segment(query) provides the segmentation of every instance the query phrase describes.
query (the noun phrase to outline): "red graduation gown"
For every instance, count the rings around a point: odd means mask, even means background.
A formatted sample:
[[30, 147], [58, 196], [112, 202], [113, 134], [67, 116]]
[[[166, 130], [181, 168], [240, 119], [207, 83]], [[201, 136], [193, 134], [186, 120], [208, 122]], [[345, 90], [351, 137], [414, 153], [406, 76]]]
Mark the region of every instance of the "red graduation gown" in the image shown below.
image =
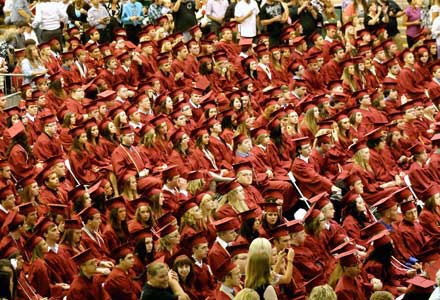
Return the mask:
[[[389, 269], [385, 270], [386, 267], [381, 263], [377, 261], [369, 260], [363, 265], [363, 270], [369, 275], [368, 277], [380, 279], [383, 284], [383, 290], [391, 292], [394, 296], [398, 296], [400, 294], [397, 290], [397, 287], [405, 286], [401, 283], [406, 277], [406, 272], [401, 271], [397, 269], [391, 265]], [[383, 277], [386, 271], [387, 277]]]
[[46, 263], [43, 259], [37, 259], [31, 263], [28, 274], [28, 278], [30, 283], [36, 290], [39, 295], [46, 297], [51, 297], [61, 296], [62, 288], [51, 283], [62, 283], [61, 279], [53, 272], [49, 269]]
[[313, 158], [309, 158], [308, 163], [298, 157], [294, 161], [292, 167], [292, 171], [297, 181], [299, 187], [305, 197], [309, 198], [315, 195], [324, 191], [331, 192], [331, 186], [333, 185], [331, 181], [325, 177], [320, 175], [314, 168]]
[[103, 238], [106, 244], [108, 249], [114, 249], [128, 241], [128, 239], [126, 236], [122, 241], [121, 239], [111, 225], [112, 224], [107, 224], [104, 229], [102, 235]]
[[362, 280], [359, 276], [356, 278], [349, 277], [344, 274], [339, 280], [335, 288], [335, 291], [337, 295], [338, 300], [351, 300], [355, 299], [360, 300], [367, 300], [368, 296], [366, 294], [362, 285]]
[[[122, 182], [124, 176], [129, 172], [137, 174], [144, 169], [149, 169], [152, 167], [150, 165], [144, 162], [138, 148], [133, 146], [129, 147], [123, 146], [121, 143], [113, 152], [111, 156], [111, 161], [115, 175]], [[149, 189], [161, 186], [161, 180], [152, 176], [146, 176], [138, 179], [139, 190]]]
[[324, 263], [320, 261], [320, 259], [317, 254], [313, 250], [308, 247], [304, 246], [294, 246], [293, 248], [295, 251], [295, 258], [293, 262], [295, 266], [301, 273], [305, 281], [308, 281], [314, 279], [311, 284], [307, 285], [307, 290], [310, 291], [314, 286], [324, 284], [325, 282], [325, 267]]
[[140, 288], [125, 271], [117, 267], [115, 267], [108, 276], [104, 284], [104, 289], [112, 299], [137, 300], [140, 293]]
[[400, 71], [400, 72], [397, 76], [398, 90], [399, 90], [404, 94], [423, 93], [424, 89], [422, 85], [420, 84], [421, 82], [420, 78], [417, 73], [415, 69], [413, 69], [413, 70], [408, 67], [404, 66]]
[[83, 227], [82, 234], [81, 243], [82, 243], [85, 249], [90, 248], [93, 254], [93, 256], [99, 260], [106, 259], [109, 257], [109, 253], [110, 253], [106, 245], [104, 240], [101, 235], [95, 233], [92, 238], [85, 230]]
[[205, 262], [202, 263], [201, 267], [194, 262], [193, 260], [194, 281], [193, 283], [195, 287], [197, 287], [196, 295], [197, 299], [203, 300], [209, 297], [213, 297], [213, 292], [216, 287], [216, 281], [212, 274], [211, 270], [208, 264]]
[[419, 220], [420, 224], [423, 228], [423, 232], [425, 233], [427, 237], [431, 238], [440, 235], [440, 214], [437, 212], [433, 212], [426, 209], [423, 209], [419, 217]]
[[102, 280], [97, 276], [93, 276], [90, 280], [83, 275], [78, 275], [74, 280], [71, 285], [66, 299], [69, 300], [94, 300], [98, 299], [103, 300], [107, 300], [111, 299], [102, 286]]
[[38, 160], [45, 161], [47, 158], [60, 155], [64, 156], [63, 152], [62, 147], [57, 138], [53, 136], [49, 137], [45, 132], [42, 132], [38, 137], [35, 143], [33, 148], [33, 152], [35, 156]]
[[230, 257], [230, 255], [227, 251], [227, 250], [222, 247], [218, 241], [215, 241], [213, 245], [208, 253], [208, 263], [214, 273], [219, 267], [222, 262], [226, 259]]
[[26, 151], [21, 145], [15, 144], [11, 150], [8, 158], [8, 162], [14, 175], [18, 180], [26, 177], [37, 172], [34, 170], [35, 161]]
[[75, 150], [71, 150], [69, 153], [69, 159], [73, 173], [74, 173], [76, 178], [83, 184], [89, 184], [97, 181], [101, 177], [99, 173], [95, 173], [92, 169], [93, 165], [91, 159], [93, 154], [86, 150], [81, 151], [79, 152]]
[[46, 254], [44, 258], [47, 264], [53, 272], [54, 272], [61, 278], [62, 282], [70, 284], [73, 281], [74, 277], [78, 270], [75, 264], [69, 256], [69, 254], [63, 249], [59, 247], [58, 249], [58, 253], [56, 253], [51, 250]]

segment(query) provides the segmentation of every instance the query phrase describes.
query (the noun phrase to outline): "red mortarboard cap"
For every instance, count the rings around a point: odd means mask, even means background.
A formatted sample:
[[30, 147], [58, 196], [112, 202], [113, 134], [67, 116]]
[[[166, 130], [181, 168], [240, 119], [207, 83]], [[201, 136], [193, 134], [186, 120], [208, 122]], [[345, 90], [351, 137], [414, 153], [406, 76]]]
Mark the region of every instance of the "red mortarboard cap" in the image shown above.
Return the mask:
[[162, 238], [176, 231], [178, 231], [178, 228], [172, 224], [169, 224], [165, 226], [161, 228], [160, 228], [159, 232], [158, 232], [161, 238]]
[[225, 231], [234, 230], [238, 229], [240, 225], [236, 218], [234, 217], [227, 217], [222, 219], [221, 219], [214, 222], [213, 224], [215, 227], [217, 232], [221, 232]]
[[236, 269], [236, 265], [235, 264], [231, 262], [231, 258], [229, 257], [222, 262], [221, 262], [216, 270], [213, 270], [213, 272], [218, 281], [223, 281], [227, 274], [228, 275], [235, 267]]
[[24, 58], [25, 56], [25, 50], [23, 49], [15, 49], [15, 52], [14, 53], [16, 58]]
[[250, 162], [240, 162], [242, 163], [237, 163], [233, 165], [234, 171], [236, 173], [237, 173], [243, 170], [252, 170], [252, 166]]
[[[420, 292], [426, 292], [431, 293], [433, 287], [436, 283], [436, 282], [423, 277], [419, 275], [416, 276], [406, 281], [406, 282], [412, 285], [414, 285], [408, 288], [407, 294], [409, 294], [411, 290], [412, 291], [416, 292], [417, 291], [424, 290]], [[430, 289], [427, 292], [426, 289]]]
[[100, 213], [96, 208], [90, 206], [84, 209], [80, 212], [77, 214], [80, 216], [84, 223], [86, 223], [89, 219], [93, 218], [94, 215]]
[[360, 264], [359, 260], [356, 255], [357, 251], [356, 249], [351, 249], [351, 250], [341, 253], [335, 256], [336, 259], [339, 259], [341, 266], [348, 267], [356, 266]]
[[280, 199], [284, 200], [284, 196], [282, 192], [283, 191], [277, 190], [268, 190], [270, 191], [265, 191], [264, 195], [265, 199], [273, 198], [274, 199]]
[[279, 238], [284, 236], [288, 236], [289, 234], [288, 230], [287, 229], [286, 224], [282, 224], [274, 228], [270, 231], [270, 236], [274, 238]]
[[302, 146], [310, 144], [310, 139], [307, 137], [302, 137], [294, 139], [293, 140], [297, 146]]
[[68, 192], [68, 198], [72, 201], [73, 201], [78, 198], [82, 196], [87, 192], [84, 186], [80, 185], [78, 185]]
[[399, 65], [399, 61], [398, 63], [397, 59], [393, 58], [390, 59], [384, 62], [384, 66], [385, 65], [388, 67], [386, 68], [390, 68], [395, 65]]
[[327, 192], [323, 192], [313, 197], [308, 200], [311, 203], [316, 203], [315, 205], [315, 209], [320, 210], [328, 204], [330, 203], [329, 195]]
[[386, 79], [382, 82], [382, 86], [384, 90], [395, 90], [397, 86], [397, 81], [393, 80], [390, 80]]
[[52, 204], [48, 204], [49, 211], [53, 214], [57, 215], [61, 215], [65, 217], [69, 216], [68, 215], [68, 208], [70, 208], [66, 205], [62, 204], [50, 203]]
[[387, 230], [387, 229], [383, 223], [377, 221], [365, 227], [361, 230], [361, 235], [367, 237], [371, 237], [383, 232], [386, 232]]
[[164, 227], [169, 224], [178, 220], [169, 212], [165, 214], [158, 219], [157, 220], [157, 226], [160, 228]]
[[366, 143], [362, 142], [359, 142], [357, 143], [353, 145], [352, 145], [350, 149], [355, 153], [362, 149], [367, 148], [368, 148]]
[[13, 231], [17, 229], [18, 227], [24, 223], [24, 217], [23, 215], [16, 212], [17, 211], [11, 211], [13, 212], [9, 212], [3, 224], [2, 225], [2, 229], [4, 229], [8, 228], [8, 231]]
[[51, 123], [53, 123], [57, 121], [56, 117], [53, 115], [51, 114], [40, 118], [40, 122], [41, 121], [43, 125], [47, 125]]
[[306, 223], [311, 222], [321, 214], [321, 211], [317, 209], [315, 209], [315, 204], [313, 204], [309, 209], [305, 215], [303, 219], [304, 219], [304, 223]]
[[274, 212], [278, 213], [279, 211], [279, 205], [277, 203], [273, 202], [266, 202], [262, 203], [258, 203], [258, 204], [262, 209], [263, 211], [268, 212]]
[[17, 136], [19, 134], [25, 131], [25, 128], [22, 122], [20, 121], [14, 124], [14, 125], [7, 129], [7, 131], [11, 138], [13, 138]]
[[186, 212], [195, 207], [197, 207], [197, 203], [193, 201], [195, 200], [193, 199], [188, 199], [188, 200], [180, 204], [178, 211], [176, 212], [176, 216], [178, 217], [182, 217]]
[[409, 148], [408, 151], [411, 152], [412, 155], [414, 155], [422, 153], [427, 150], [423, 144], [417, 142], [417, 143]]
[[405, 187], [399, 189], [393, 193], [393, 194], [398, 202], [401, 202], [401, 200], [405, 200], [409, 198], [412, 194], [408, 187], [405, 186]]
[[341, 31], [345, 34], [345, 32], [347, 29], [347, 28], [351, 26], [352, 27], [353, 27], [353, 23], [352, 22], [348, 22], [346, 23], [341, 27]]
[[31, 202], [28, 202], [17, 206], [18, 210], [19, 208], [19, 213], [25, 216], [29, 214], [37, 211], [37, 210]]
[[407, 201], [402, 203], [401, 202], [400, 207], [403, 214], [404, 214], [408, 211], [416, 208], [416, 206], [414, 202], [415, 201]]
[[6, 185], [0, 188], [0, 200], [6, 199], [6, 197], [10, 195], [14, 195], [14, 193], [12, 189], [11, 189], [9, 185]]
[[256, 208], [254, 208], [246, 211], [240, 212], [238, 215], [240, 218], [242, 222], [243, 222], [250, 219], [257, 218], [258, 216], [256, 212]]
[[199, 232], [194, 234], [193, 234], [186, 237], [186, 241], [187, 240], [189, 245], [194, 246], [201, 244], [209, 243], [206, 237], [203, 232]]
[[67, 230], [67, 229], [78, 230], [82, 229], [82, 225], [80, 220], [76, 219], [66, 219], [65, 222], [64, 229]]
[[95, 27], [90, 27], [86, 32], [87, 35], [89, 36], [96, 32], [98, 32], [98, 29]]
[[30, 174], [22, 179], [17, 183], [19, 186], [23, 188], [32, 184], [36, 182], [36, 175], [34, 174]]
[[106, 202], [106, 205], [109, 210], [123, 208], [127, 207], [123, 197], [122, 196], [118, 196], [110, 199]]
[[95, 259], [90, 248], [87, 249], [72, 257], [73, 261], [79, 266], [89, 261], [90, 260]]
[[43, 241], [43, 238], [37, 234], [35, 233], [27, 240], [25, 244], [25, 248], [30, 252], [32, 252], [35, 247], [42, 241]]
[[128, 125], [126, 126], [125, 126], [121, 128], [120, 129], [120, 134], [122, 135], [126, 135], [134, 133], [134, 131], [132, 127]]
[[287, 222], [286, 223], [286, 228], [289, 233], [296, 233], [300, 232], [304, 230], [304, 226], [300, 220], [292, 220]]
[[57, 225], [51, 221], [48, 216], [44, 216], [46, 217], [40, 217], [37, 221], [34, 228], [35, 232], [37, 232], [41, 234], [46, 233], [50, 226]]
[[383, 129], [384, 128], [380, 127], [368, 132], [365, 136], [365, 138], [368, 140], [377, 140], [383, 137], [382, 133]]
[[399, 58], [403, 61], [404, 61], [405, 57], [413, 52], [410, 51], [410, 50], [406, 48], [407, 49], [405, 49], [399, 54]]
[[83, 125], [79, 125], [79, 126], [73, 128], [69, 130], [69, 134], [73, 137], [78, 137], [82, 134], [87, 132], [86, 131]]
[[389, 233], [386, 231], [382, 231], [369, 239], [367, 242], [367, 244], [369, 244], [373, 243], [373, 244], [375, 248], [384, 246], [392, 241], [390, 237], [389, 238]]
[[249, 249], [249, 244], [245, 242], [236, 241], [229, 244], [226, 249], [229, 253], [232, 259], [236, 255], [244, 253], [248, 253]]
[[8, 108], [7, 108], [2, 111], [5, 113], [7, 113], [8, 116], [19, 115], [25, 110], [17, 106], [13, 106]]
[[74, 58], [73, 52], [69, 51], [71, 52], [66, 52], [61, 54], [62, 59], [65, 60], [73, 60]]
[[180, 174], [179, 170], [177, 165], [172, 165], [168, 167], [162, 171], [162, 178], [165, 183], [168, 179], [171, 179], [176, 176], [179, 176]]
[[125, 243], [112, 250], [112, 258], [114, 258], [118, 263], [119, 259], [124, 258], [129, 254], [133, 253], [133, 250], [128, 243]]
[[150, 230], [146, 228], [141, 227], [137, 229], [130, 232], [131, 238], [135, 241], [143, 240], [148, 237], [148, 238], [152, 238], [155, 240], [157, 240], [157, 236], [153, 234]]
[[392, 194], [380, 200], [373, 204], [374, 207], [377, 207], [377, 211], [380, 212], [382, 212], [388, 209], [393, 207], [393, 206], [397, 205], [397, 202], [395, 201], [394, 194]]

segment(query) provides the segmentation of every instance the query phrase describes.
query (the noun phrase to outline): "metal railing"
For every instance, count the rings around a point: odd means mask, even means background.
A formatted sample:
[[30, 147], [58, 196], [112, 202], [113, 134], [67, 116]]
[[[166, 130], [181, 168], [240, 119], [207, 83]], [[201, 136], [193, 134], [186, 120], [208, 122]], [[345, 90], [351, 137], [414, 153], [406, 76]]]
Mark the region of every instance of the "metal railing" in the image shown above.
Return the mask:
[[19, 105], [19, 103], [22, 97], [21, 96], [21, 92], [17, 89], [19, 89], [19, 85], [17, 84], [17, 80], [24, 77], [24, 74], [6, 73], [0, 73], [0, 90], [2, 90], [6, 96], [7, 104], [6, 103], [6, 108]]

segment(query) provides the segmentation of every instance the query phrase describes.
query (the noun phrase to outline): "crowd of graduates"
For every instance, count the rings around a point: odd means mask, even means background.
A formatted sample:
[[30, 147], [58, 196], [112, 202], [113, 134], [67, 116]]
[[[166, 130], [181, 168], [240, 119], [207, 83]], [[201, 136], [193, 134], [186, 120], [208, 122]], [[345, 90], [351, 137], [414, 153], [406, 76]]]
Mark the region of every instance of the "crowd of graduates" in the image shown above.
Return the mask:
[[43, 44], [27, 39], [24, 49], [15, 51], [17, 76], [11, 84], [23, 96], [18, 106], [6, 107], [6, 95], [0, 93], [0, 296], [7, 299], [174, 299], [235, 299], [277, 299], [318, 299], [363, 300], [380, 290], [390, 299], [404, 294], [404, 299], [428, 299], [434, 289], [440, 258], [440, 127], [438, 111], [440, 96], [440, 67], [436, 43], [425, 30], [412, 39], [413, 47], [400, 49], [384, 27], [357, 31], [350, 21], [341, 26], [329, 22], [324, 30], [304, 36], [300, 21], [284, 27], [275, 45], [266, 33], [252, 39], [239, 37], [236, 22], [226, 23], [216, 33], [203, 34], [199, 25], [189, 28], [190, 39], [172, 31], [172, 21], [168, 16], [144, 27], [137, 37], [140, 43], [134, 44], [123, 29], [115, 30], [113, 42], [100, 44], [100, 31], [92, 27], [83, 35], [72, 27], [65, 42], [54, 38]]

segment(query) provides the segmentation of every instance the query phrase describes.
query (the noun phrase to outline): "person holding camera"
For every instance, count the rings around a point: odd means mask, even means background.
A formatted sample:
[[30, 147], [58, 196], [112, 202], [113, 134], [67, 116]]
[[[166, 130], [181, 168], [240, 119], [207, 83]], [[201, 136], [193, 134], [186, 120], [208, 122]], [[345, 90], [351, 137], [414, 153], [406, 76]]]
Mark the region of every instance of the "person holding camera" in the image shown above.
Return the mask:
[[90, 5], [91, 3], [91, 7], [87, 13], [87, 21], [91, 27], [96, 27], [100, 33], [101, 38], [100, 41], [101, 43], [110, 42], [112, 39], [112, 35], [109, 26], [111, 19], [109, 14], [105, 7], [100, 3], [100, 0], [91, 0]]

